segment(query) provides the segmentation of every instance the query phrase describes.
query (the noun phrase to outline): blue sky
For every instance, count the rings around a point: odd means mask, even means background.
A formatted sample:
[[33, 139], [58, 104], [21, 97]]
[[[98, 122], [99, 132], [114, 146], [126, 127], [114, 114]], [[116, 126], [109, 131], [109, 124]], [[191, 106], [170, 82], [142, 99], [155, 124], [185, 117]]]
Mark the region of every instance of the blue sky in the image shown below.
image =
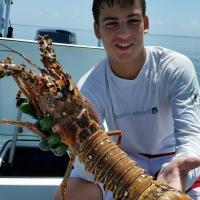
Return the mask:
[[[76, 29], [93, 30], [93, 21], [91, 9], [92, 5], [92, 0], [55, 0], [57, 1], [49, 0], [13, 0], [13, 4], [11, 8], [11, 20], [12, 24], [37, 26], [56, 27], [68, 29]], [[200, 17], [199, 13], [200, 7], [200, 0], [147, 0], [147, 13], [150, 19], [150, 34], [178, 35], [195, 36], [200, 37]]]
[[200, 7], [200, 0], [147, 0], [147, 12], [149, 16], [150, 20], [150, 32], [157, 34], [182, 35], [195, 36], [200, 37], [200, 17], [199, 13]]

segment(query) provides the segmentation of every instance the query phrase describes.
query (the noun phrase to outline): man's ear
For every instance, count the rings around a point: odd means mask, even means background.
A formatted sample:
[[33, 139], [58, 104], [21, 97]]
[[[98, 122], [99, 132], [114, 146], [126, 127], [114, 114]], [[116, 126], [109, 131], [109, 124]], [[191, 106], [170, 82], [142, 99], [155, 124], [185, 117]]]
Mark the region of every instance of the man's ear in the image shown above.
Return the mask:
[[98, 24], [94, 22], [93, 27], [94, 25], [94, 31], [97, 39], [101, 39], [101, 36], [99, 30], [99, 25]]
[[147, 34], [149, 30], [149, 20], [148, 16], [144, 16], [144, 34]]

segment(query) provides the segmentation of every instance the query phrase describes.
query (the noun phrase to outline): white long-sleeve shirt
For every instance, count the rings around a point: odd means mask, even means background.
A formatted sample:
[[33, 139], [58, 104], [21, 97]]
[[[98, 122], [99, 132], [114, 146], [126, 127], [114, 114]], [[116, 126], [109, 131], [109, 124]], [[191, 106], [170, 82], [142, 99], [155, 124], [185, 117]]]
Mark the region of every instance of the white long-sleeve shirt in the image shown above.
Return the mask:
[[[146, 61], [144, 65], [141, 69], [137, 77], [133, 80], [128, 80], [122, 79], [113, 74], [107, 58], [98, 65], [93, 68], [81, 78], [78, 85], [82, 93], [90, 100], [98, 115], [102, 124], [105, 119], [109, 130], [122, 130], [123, 136], [120, 146], [128, 155], [136, 160], [140, 166], [144, 168], [153, 175], [162, 165], [169, 161], [169, 158], [164, 157], [159, 159], [151, 159], [151, 165], [149, 165], [150, 160], [138, 155], [141, 153], [150, 154], [158, 154], [170, 152], [176, 152], [175, 158], [189, 156], [200, 156], [200, 92], [199, 85], [194, 67], [191, 61], [185, 56], [171, 50], [159, 47], [146, 47], [147, 55]], [[200, 175], [200, 169], [198, 168], [190, 172], [187, 187], [188, 188]], [[81, 177], [86, 178], [84, 170], [80, 170], [80, 164], [76, 160], [75, 169], [71, 175], [78, 173]]]

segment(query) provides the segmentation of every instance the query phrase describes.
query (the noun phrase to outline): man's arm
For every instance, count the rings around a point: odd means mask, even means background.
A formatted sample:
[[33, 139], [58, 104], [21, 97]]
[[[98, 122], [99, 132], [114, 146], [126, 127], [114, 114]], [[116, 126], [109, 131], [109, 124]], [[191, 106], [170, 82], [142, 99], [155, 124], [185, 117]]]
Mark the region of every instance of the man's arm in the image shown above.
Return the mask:
[[172, 161], [165, 165], [164, 163], [163, 169], [158, 177], [161, 180], [165, 183], [179, 190], [187, 191], [198, 178], [200, 175], [199, 161], [200, 155], [200, 147], [199, 143], [200, 139], [200, 89], [195, 69], [191, 61], [186, 57], [182, 55], [177, 54], [172, 61], [168, 63], [170, 71], [166, 76], [167, 84], [165, 84], [167, 88], [169, 98], [172, 110], [172, 115], [174, 123], [174, 131], [176, 150], [175, 148], [176, 153]]
[[173, 160], [165, 167], [161, 170], [158, 176], [158, 180], [176, 189], [184, 192], [186, 177], [190, 170], [192, 170], [200, 166], [200, 158], [198, 157], [183, 157], [181, 158], [177, 158]]
[[[70, 177], [68, 181], [68, 185], [67, 189], [68, 199], [71, 200], [101, 200], [103, 199], [103, 195], [100, 186], [91, 182], [89, 182], [77, 177]], [[62, 200], [61, 192], [60, 191], [60, 186], [57, 192], [56, 191], [55, 200]]]

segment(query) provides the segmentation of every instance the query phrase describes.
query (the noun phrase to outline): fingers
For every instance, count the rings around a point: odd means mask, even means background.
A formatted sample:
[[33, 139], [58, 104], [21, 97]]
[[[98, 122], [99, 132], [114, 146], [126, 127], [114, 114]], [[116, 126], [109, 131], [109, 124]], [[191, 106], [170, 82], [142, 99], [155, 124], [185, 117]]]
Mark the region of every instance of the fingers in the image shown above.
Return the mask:
[[183, 158], [178, 158], [176, 159], [177, 163], [177, 167], [184, 173], [188, 173], [189, 171], [194, 169], [198, 167], [200, 167], [200, 158], [198, 157], [185, 157]]
[[182, 191], [185, 185], [185, 183], [186, 177], [190, 170], [192, 170], [198, 167], [200, 167], [200, 158], [198, 157], [180, 157], [182, 158], [177, 158], [173, 160], [161, 170], [158, 176], [158, 180], [178, 190]]
[[169, 166], [167, 166], [161, 170], [158, 176], [157, 180], [161, 181], [161, 182], [174, 188], [177, 190], [182, 191], [184, 186], [184, 182], [185, 178], [179, 174], [179, 170], [176, 169], [178, 168], [173, 169], [173, 167]]

